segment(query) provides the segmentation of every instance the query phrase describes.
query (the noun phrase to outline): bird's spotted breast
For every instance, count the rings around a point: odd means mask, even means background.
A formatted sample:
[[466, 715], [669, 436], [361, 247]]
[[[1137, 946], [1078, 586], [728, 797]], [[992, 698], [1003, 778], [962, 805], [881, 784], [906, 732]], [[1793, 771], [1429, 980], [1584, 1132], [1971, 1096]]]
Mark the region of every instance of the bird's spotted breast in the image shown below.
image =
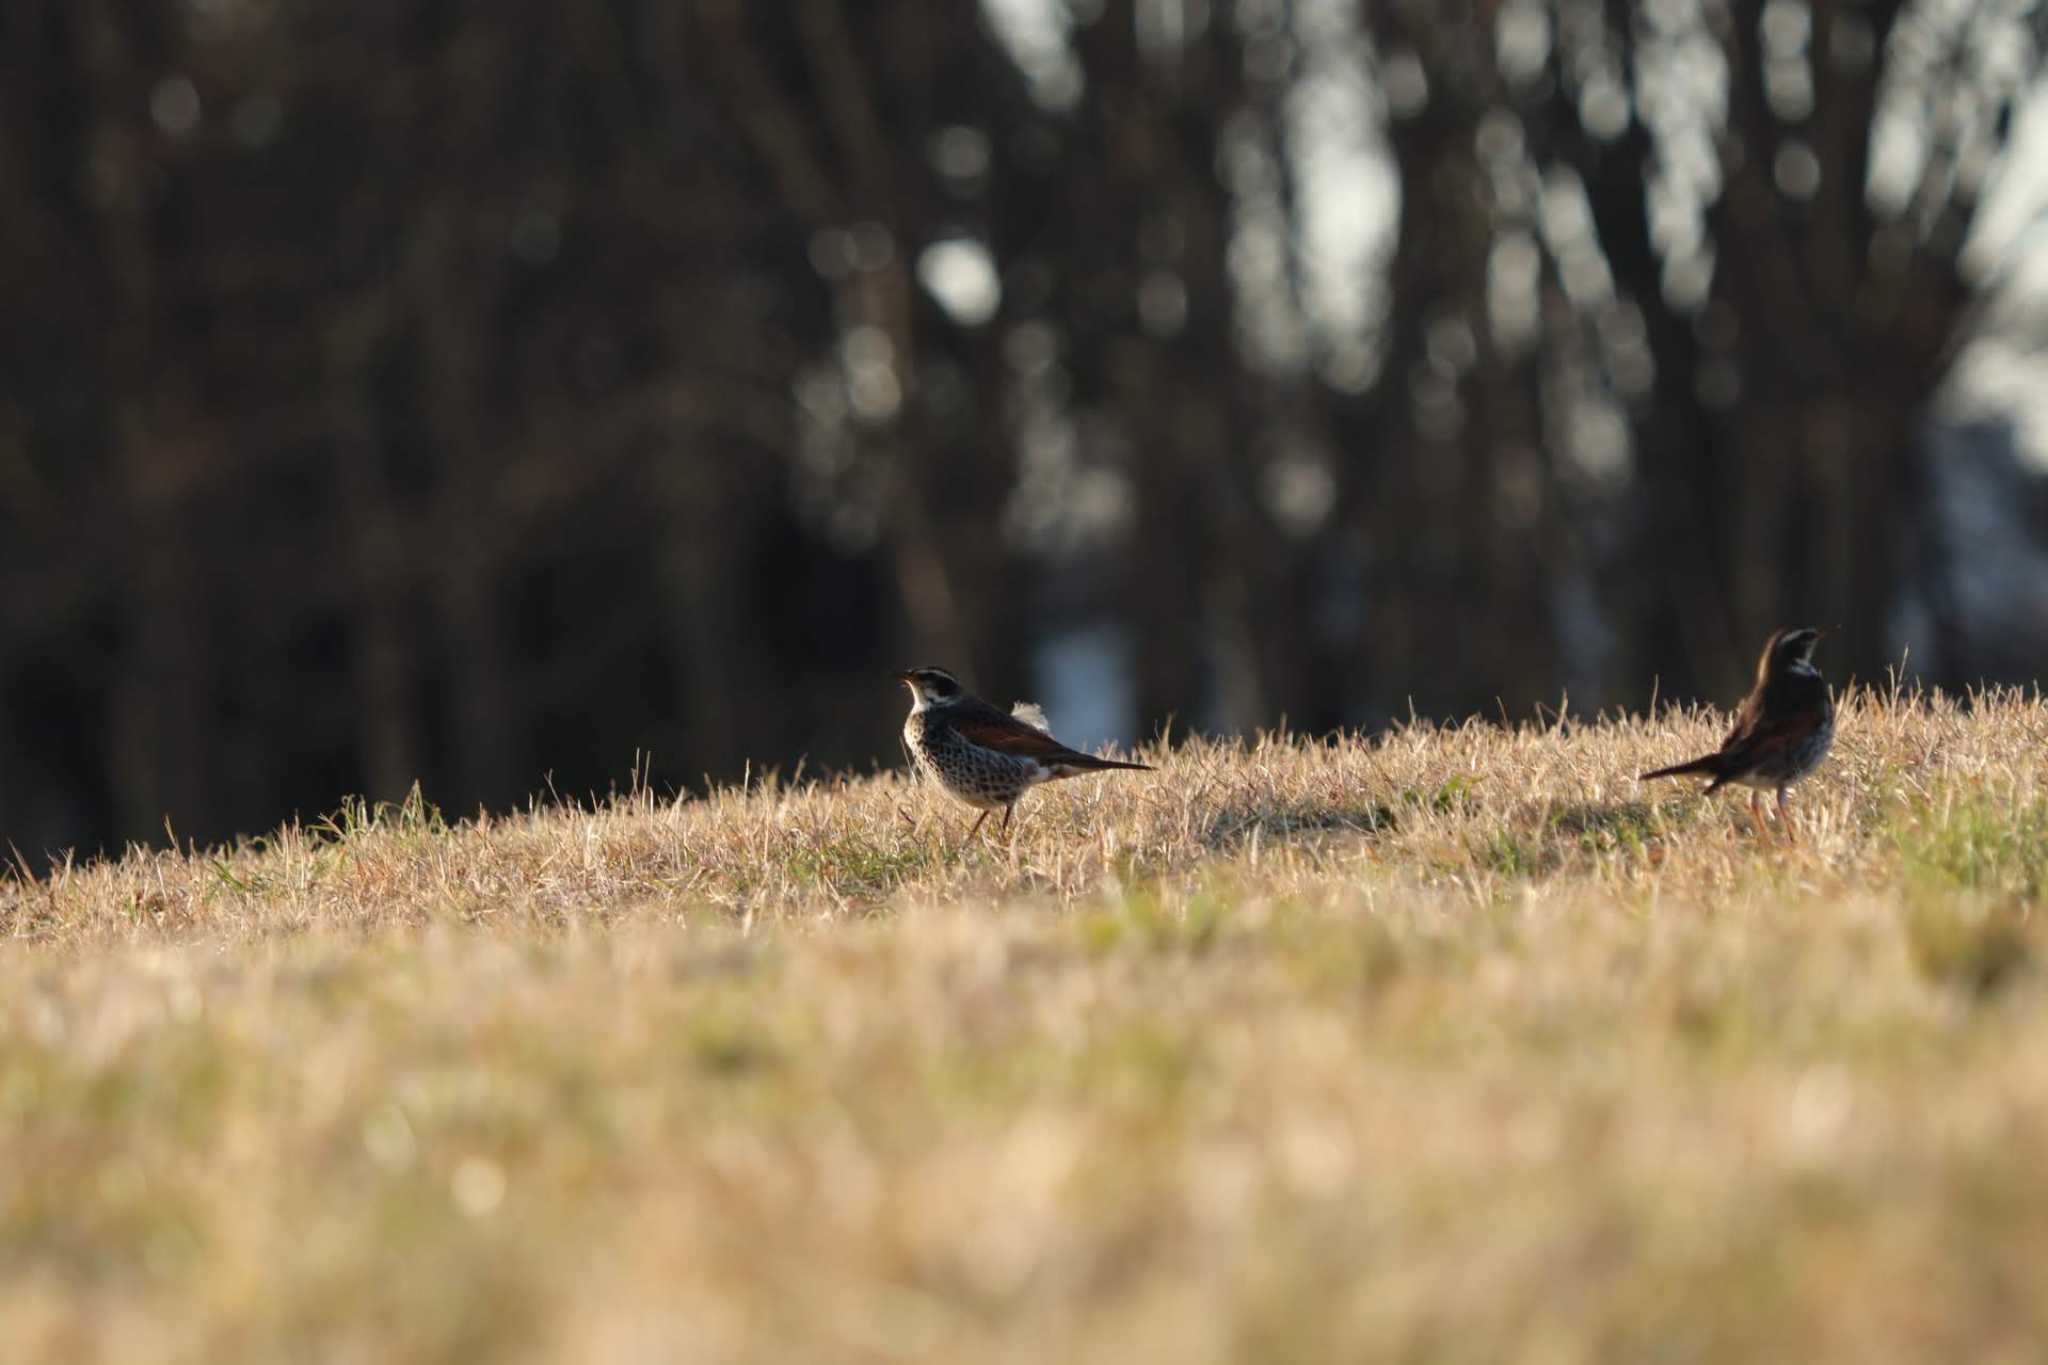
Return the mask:
[[929, 712], [912, 714], [904, 726], [904, 739], [919, 769], [958, 799], [976, 807], [999, 808], [1015, 802], [1025, 791], [1048, 776], [1043, 766], [1033, 759], [1008, 755], [968, 741], [950, 726], [934, 722]]

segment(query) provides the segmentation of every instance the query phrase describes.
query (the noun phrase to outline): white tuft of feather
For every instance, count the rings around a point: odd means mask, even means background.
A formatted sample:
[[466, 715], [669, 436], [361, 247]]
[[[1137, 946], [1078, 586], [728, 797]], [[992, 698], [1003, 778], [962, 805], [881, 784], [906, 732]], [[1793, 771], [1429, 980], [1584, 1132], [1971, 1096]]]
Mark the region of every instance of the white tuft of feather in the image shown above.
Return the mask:
[[1051, 735], [1050, 725], [1043, 709], [1039, 705], [1029, 702], [1017, 702], [1012, 709], [1012, 716], [1044, 734]]

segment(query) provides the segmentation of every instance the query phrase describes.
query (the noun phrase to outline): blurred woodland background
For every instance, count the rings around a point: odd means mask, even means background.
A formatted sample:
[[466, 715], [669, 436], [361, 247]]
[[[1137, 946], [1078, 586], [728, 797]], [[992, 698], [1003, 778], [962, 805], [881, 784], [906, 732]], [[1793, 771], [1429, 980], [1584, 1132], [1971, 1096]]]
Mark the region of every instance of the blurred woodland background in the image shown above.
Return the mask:
[[2048, 445], [2048, 125], [2041, 11], [2025, 3], [1663, 0], [499, 0], [9, 0], [0, 25], [0, 836], [27, 851], [233, 835], [412, 786], [454, 813], [622, 782], [643, 750], [660, 785], [738, 778], [745, 765], [896, 763], [897, 666], [942, 662], [997, 699], [1035, 695], [1076, 743], [1183, 728], [1379, 726], [1405, 717], [1647, 706], [1652, 696], [1734, 698], [1767, 631], [1792, 620], [1839, 627], [1820, 657], [1831, 678], [1879, 678], [1904, 649], [1930, 682], [2033, 678], [2048, 640], [2041, 454]]

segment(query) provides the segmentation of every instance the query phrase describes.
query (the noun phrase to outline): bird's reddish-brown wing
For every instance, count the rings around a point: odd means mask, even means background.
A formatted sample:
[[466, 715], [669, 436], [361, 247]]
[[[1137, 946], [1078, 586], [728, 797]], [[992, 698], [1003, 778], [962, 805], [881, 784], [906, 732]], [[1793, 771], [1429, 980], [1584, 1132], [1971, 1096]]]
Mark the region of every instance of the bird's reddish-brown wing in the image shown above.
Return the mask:
[[1762, 690], [1758, 689], [1751, 692], [1738, 707], [1729, 730], [1721, 745], [1720, 752], [1725, 754], [1746, 746], [1753, 740], [1763, 718], [1764, 710]]
[[1825, 721], [1824, 709], [1818, 704], [1779, 714], [1768, 715], [1761, 709], [1738, 724], [1723, 747], [1722, 753], [1748, 767], [1759, 766], [1775, 755], [1807, 740]]
[[961, 736], [974, 743], [999, 752], [1049, 763], [1079, 759], [1085, 761], [1088, 757], [1054, 740], [1049, 734], [1013, 717], [991, 710], [987, 712], [958, 716], [950, 722]]

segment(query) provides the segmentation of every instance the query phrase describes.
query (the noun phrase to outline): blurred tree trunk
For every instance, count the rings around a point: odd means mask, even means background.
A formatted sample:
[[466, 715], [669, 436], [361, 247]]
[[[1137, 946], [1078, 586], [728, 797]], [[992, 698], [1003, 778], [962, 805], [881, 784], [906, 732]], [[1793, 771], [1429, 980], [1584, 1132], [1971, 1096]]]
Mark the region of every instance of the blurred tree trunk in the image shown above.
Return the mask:
[[209, 614], [202, 591], [202, 567], [184, 521], [217, 450], [194, 430], [195, 405], [177, 392], [179, 371], [161, 371], [154, 362], [168, 283], [162, 277], [154, 199], [143, 173], [143, 141], [151, 131], [139, 121], [150, 56], [134, 51], [138, 38], [101, 6], [88, 6], [89, 17], [75, 35], [90, 84], [90, 123], [106, 179], [94, 224], [107, 310], [101, 364], [110, 392], [114, 514], [124, 520], [125, 580], [120, 584], [121, 660], [110, 702], [123, 839], [147, 840], [172, 816], [204, 827], [209, 821], [206, 693], [211, 652], [205, 643]]
[[[1836, 675], [1878, 680], [1896, 659], [1893, 618], [1912, 571], [1905, 554], [1927, 512], [1923, 416], [1943, 380], [1970, 302], [1956, 260], [1974, 204], [1967, 183], [1946, 184], [1945, 149], [1935, 144], [1911, 209], [1926, 216], [1920, 229], [1873, 214], [1867, 188], [1872, 117], [1901, 4], [1868, 5], [1850, 22], [1813, 24], [1811, 63], [1817, 88], [1811, 117], [1787, 123], [1770, 106], [1756, 6], [1732, 9], [1718, 32], [1730, 64], [1729, 127], [1721, 140], [1724, 191], [1709, 210], [1708, 227], [1717, 248], [1712, 292], [1701, 319], [1719, 349], [1706, 357], [1684, 342], [1658, 361], [1694, 384], [1719, 382], [1687, 364], [1720, 366], [1732, 385], [1729, 401], [1702, 423], [1710, 438], [1665, 453], [1692, 466], [1676, 476], [1686, 515], [1702, 524], [1728, 616], [1714, 674], [1719, 691], [1739, 687], [1762, 640], [1779, 624], [1815, 624], [1836, 630], [1827, 655]], [[1699, 552], [1678, 535], [1662, 535], [1652, 555]], [[1853, 26], [1868, 23], [1867, 47]]]
[[385, 452], [369, 421], [376, 408], [366, 377], [369, 361], [359, 340], [364, 329], [355, 319], [329, 324], [328, 419], [334, 443], [334, 477], [342, 541], [350, 556], [353, 706], [356, 747], [365, 776], [365, 793], [371, 800], [400, 800], [424, 772], [415, 727], [415, 653], [409, 642], [408, 604], [415, 575], [406, 528], [383, 468]]
[[[1665, 301], [1662, 258], [1653, 242], [1646, 188], [1655, 165], [1655, 147], [1640, 120], [1604, 146], [1587, 136], [1567, 108], [1553, 106], [1556, 118], [1570, 130], [1568, 152], [1581, 175], [1601, 244], [1619, 289], [1639, 306], [1654, 370], [1650, 388], [1631, 413], [1638, 436], [1636, 464], [1644, 509], [1646, 574], [1619, 576], [1607, 597], [1618, 619], [1631, 623], [1620, 641], [1626, 677], [1641, 681], [1617, 697], [1625, 706], [1646, 703], [1653, 689], [1667, 697], [1697, 696], [1704, 690], [1726, 691], [1725, 661], [1743, 654], [1724, 592], [1727, 500], [1721, 492], [1735, 473], [1720, 459], [1713, 438], [1714, 415], [1700, 403], [1702, 354], [1695, 319]], [[1627, 6], [1610, 5], [1610, 20], [1627, 33]]]
[[1427, 699], [1432, 712], [1489, 711], [1511, 699], [1555, 699], [1562, 687], [1556, 654], [1556, 475], [1543, 456], [1540, 355], [1508, 353], [1495, 345], [1486, 329], [1489, 260], [1497, 234], [1487, 181], [1476, 156], [1482, 125], [1506, 101], [1484, 22], [1491, 7], [1424, 5], [1410, 0], [1374, 10], [1374, 38], [1383, 63], [1419, 61], [1428, 82], [1427, 96], [1395, 112], [1387, 130], [1400, 179], [1400, 215], [1389, 281], [1388, 342], [1380, 382], [1378, 471], [1363, 499], [1373, 596], [1366, 615], [1377, 711], [1402, 714], [1408, 698]]
[[739, 505], [728, 477], [718, 464], [695, 463], [673, 469], [665, 465], [657, 477], [665, 535], [662, 562], [663, 587], [682, 684], [683, 748], [703, 772], [727, 773], [744, 764], [746, 724], [739, 707], [751, 699], [758, 700], [768, 688], [763, 657], [743, 619], [745, 573], [738, 536], [745, 524], [735, 520], [733, 509]]
[[[1129, 448], [1134, 517], [1127, 549], [1126, 624], [1134, 640], [1137, 709], [1144, 727], [1204, 721], [1205, 682], [1219, 683], [1215, 702], [1230, 721], [1258, 708], [1258, 673], [1242, 666], [1254, 593], [1244, 578], [1254, 569], [1233, 541], [1229, 523], [1255, 510], [1230, 506], [1230, 461], [1244, 457], [1244, 432], [1237, 415], [1247, 382], [1237, 354], [1231, 284], [1224, 267], [1230, 208], [1216, 177], [1218, 125], [1238, 108], [1234, 52], [1220, 22], [1184, 51], [1168, 76], [1140, 50], [1134, 0], [1115, 0], [1076, 35], [1088, 82], [1077, 118], [1076, 149], [1087, 168], [1072, 184], [1072, 226], [1066, 239], [1075, 296], [1070, 302], [1078, 373], [1098, 376], [1102, 389], [1078, 396], [1098, 402]], [[1148, 336], [1139, 301], [1150, 277], [1179, 292], [1181, 317]]]
[[409, 325], [417, 330], [416, 375], [424, 428], [433, 444], [438, 476], [433, 515], [432, 597], [445, 653], [447, 725], [453, 744], [452, 802], [464, 807], [509, 790], [516, 737], [508, 674], [502, 589], [505, 563], [496, 535], [501, 523], [494, 474], [503, 460], [487, 447], [478, 419], [490, 388], [484, 342], [489, 334], [488, 301], [495, 287], [480, 259], [467, 204], [442, 196], [420, 210], [406, 245], [403, 281]]

